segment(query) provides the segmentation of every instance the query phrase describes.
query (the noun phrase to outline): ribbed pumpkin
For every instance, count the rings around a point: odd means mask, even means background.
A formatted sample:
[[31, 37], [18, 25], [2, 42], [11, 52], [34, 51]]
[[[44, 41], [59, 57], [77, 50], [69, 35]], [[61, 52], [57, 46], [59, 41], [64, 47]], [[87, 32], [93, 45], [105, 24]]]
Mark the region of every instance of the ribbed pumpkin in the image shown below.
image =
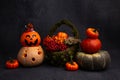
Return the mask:
[[44, 54], [43, 50], [41, 46], [36, 46], [38, 47], [22, 47], [19, 52], [17, 56], [18, 59], [20, 63], [24, 66], [34, 66], [38, 65], [42, 63], [44, 58]]
[[102, 70], [106, 69], [109, 65], [111, 61], [110, 55], [109, 55], [108, 51], [100, 50], [99, 52], [92, 54], [88, 54], [84, 52], [78, 52], [76, 55], [76, 61], [79, 65], [81, 69], [90, 70]]

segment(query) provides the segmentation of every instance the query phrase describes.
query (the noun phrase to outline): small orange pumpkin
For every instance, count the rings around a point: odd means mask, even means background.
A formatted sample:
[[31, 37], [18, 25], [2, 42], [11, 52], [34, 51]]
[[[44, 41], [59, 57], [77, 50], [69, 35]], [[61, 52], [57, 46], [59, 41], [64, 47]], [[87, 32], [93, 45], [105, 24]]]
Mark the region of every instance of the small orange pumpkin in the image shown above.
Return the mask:
[[66, 69], [72, 71], [78, 70], [78, 64], [75, 62], [72, 63], [68, 62], [66, 64]]
[[65, 39], [69, 38], [68, 37], [68, 34], [64, 32], [58, 32], [57, 35], [53, 36], [52, 38], [59, 44], [63, 43]]
[[53, 40], [57, 43], [60, 44], [64, 42], [64, 39], [59, 37], [55, 35], [56, 36], [52, 36]]
[[66, 62], [66, 65], [65, 63], [66, 70], [73, 71], [78, 70], [79, 66], [78, 65], [75, 61], [72, 60], [72, 56], [70, 56], [71, 61], [70, 62]]
[[7, 67], [5, 68], [14, 69], [19, 67], [19, 63], [17, 59], [9, 59], [11, 60], [7, 60], [5, 66]]
[[57, 35], [60, 39], [67, 39], [68, 38], [68, 34], [64, 32], [58, 32]]
[[23, 46], [39, 46], [40, 42], [41, 42], [41, 38], [38, 32], [34, 31], [33, 25], [30, 23], [28, 25], [27, 23], [27, 28], [25, 32], [23, 32], [23, 34], [21, 36], [20, 41]]
[[99, 37], [99, 33], [97, 29], [90, 27], [91, 28], [87, 28], [86, 33], [87, 37], [92, 38], [98, 38]]

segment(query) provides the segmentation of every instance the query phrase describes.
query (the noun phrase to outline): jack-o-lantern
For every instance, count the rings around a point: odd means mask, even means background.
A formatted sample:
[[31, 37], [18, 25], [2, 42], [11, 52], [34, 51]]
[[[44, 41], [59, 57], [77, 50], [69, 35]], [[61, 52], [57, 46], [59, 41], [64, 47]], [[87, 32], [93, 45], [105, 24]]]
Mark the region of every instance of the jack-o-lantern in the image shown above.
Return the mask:
[[17, 56], [19, 62], [24, 66], [29, 66], [27, 67], [32, 66], [36, 66], [42, 63], [44, 59], [44, 52], [41, 46], [36, 46], [38, 47], [22, 47], [19, 52]]
[[23, 46], [39, 46], [40, 42], [41, 42], [41, 38], [38, 32], [34, 31], [33, 25], [30, 23], [28, 25], [27, 23], [27, 28], [25, 32], [23, 32], [23, 34], [21, 36], [20, 41]]

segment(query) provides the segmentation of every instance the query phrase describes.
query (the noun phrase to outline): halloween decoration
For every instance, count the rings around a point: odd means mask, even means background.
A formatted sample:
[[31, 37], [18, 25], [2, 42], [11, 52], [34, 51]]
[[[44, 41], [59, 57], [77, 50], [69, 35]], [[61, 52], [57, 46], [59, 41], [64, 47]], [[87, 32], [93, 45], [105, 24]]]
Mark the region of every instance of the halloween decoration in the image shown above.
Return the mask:
[[77, 52], [76, 56], [76, 60], [79, 65], [81, 69], [90, 70], [102, 70], [106, 69], [109, 65], [111, 61], [110, 56], [108, 52], [104, 50], [100, 50], [100, 51], [93, 54], [88, 54], [84, 52]]
[[57, 35], [51, 37], [53, 38], [55, 42], [59, 44], [64, 43], [65, 39], [67, 39], [68, 38], [68, 34], [64, 32], [58, 32]]
[[98, 52], [101, 48], [102, 44], [100, 40], [98, 38], [99, 34], [97, 30], [93, 28], [89, 28], [86, 30], [87, 38], [83, 40], [80, 44], [82, 51], [87, 52], [85, 53], [90, 53], [90, 54]]
[[66, 49], [67, 49], [67, 45], [62, 42], [59, 42], [59, 40], [56, 40], [56, 38], [48, 36], [44, 39], [43, 45], [44, 44], [46, 46], [46, 50], [51, 52], [58, 51], [62, 51]]
[[[69, 55], [73, 55], [74, 56], [77, 51], [79, 47], [80, 42], [79, 39], [79, 33], [75, 26], [68, 20], [63, 19], [63, 20], [60, 21], [54, 25], [53, 26], [50, 31], [48, 35], [44, 38], [43, 43], [46, 49], [46, 62], [47, 62], [55, 66], [64, 66], [67, 61], [68, 63], [69, 59]], [[73, 38], [71, 39], [74, 40], [70, 43], [70, 46], [69, 44], [69, 40], [68, 40], [70, 36], [65, 32], [63, 32], [61, 31], [56, 34], [54, 34], [55, 32], [62, 24], [64, 24], [68, 26], [68, 27], [72, 29]], [[73, 41], [76, 41], [75, 44]]]
[[17, 57], [20, 63], [24, 66], [34, 66], [38, 65], [42, 63], [44, 58], [44, 54], [43, 50], [41, 46], [37, 46], [35, 47], [22, 47], [19, 52]]
[[41, 46], [40, 47], [41, 38], [38, 32], [35, 31], [32, 24], [30, 23], [28, 23], [26, 29], [22, 34], [20, 40], [20, 41], [23, 46], [19, 51], [17, 57], [19, 62], [24, 66], [28, 66], [28, 67], [32, 66], [36, 66], [42, 63], [44, 59], [44, 52]]
[[106, 69], [109, 65], [111, 61], [110, 55], [109, 55], [108, 51], [102, 50], [100, 50], [102, 46], [102, 44], [100, 40], [99, 38], [98, 40], [99, 34], [99, 33], [96, 29], [92, 28], [88, 28], [86, 31], [87, 38], [83, 40], [80, 44], [82, 50], [81, 52], [77, 52], [76, 57], [76, 61], [79, 65], [81, 69], [90, 70], [102, 70]]
[[5, 63], [6, 68], [10, 69], [14, 69], [19, 67], [19, 63], [17, 59], [10, 59], [6, 61], [6, 65]]
[[64, 40], [68, 38], [68, 34], [64, 32], [58, 32], [57, 36], [59, 36], [57, 37]]
[[78, 70], [79, 67], [77, 63], [72, 60], [72, 56], [70, 56], [70, 62], [66, 62], [65, 67], [66, 65], [66, 70], [73, 71]]
[[39, 46], [40, 42], [41, 42], [41, 38], [39, 34], [37, 34], [39, 33], [35, 31], [33, 25], [31, 23], [27, 24], [27, 26], [26, 31], [22, 33], [20, 40], [21, 44], [24, 46]]

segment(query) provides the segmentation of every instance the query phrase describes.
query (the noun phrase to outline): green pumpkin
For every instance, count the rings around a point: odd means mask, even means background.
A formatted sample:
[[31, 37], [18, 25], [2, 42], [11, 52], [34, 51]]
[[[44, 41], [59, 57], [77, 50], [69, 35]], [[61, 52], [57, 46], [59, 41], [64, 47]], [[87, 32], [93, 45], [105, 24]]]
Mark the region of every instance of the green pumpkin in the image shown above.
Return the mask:
[[93, 54], [88, 54], [84, 52], [78, 52], [76, 55], [76, 61], [79, 65], [81, 69], [90, 70], [102, 70], [106, 69], [109, 65], [111, 61], [111, 59], [109, 53], [106, 51], [102, 50], [98, 52]]

